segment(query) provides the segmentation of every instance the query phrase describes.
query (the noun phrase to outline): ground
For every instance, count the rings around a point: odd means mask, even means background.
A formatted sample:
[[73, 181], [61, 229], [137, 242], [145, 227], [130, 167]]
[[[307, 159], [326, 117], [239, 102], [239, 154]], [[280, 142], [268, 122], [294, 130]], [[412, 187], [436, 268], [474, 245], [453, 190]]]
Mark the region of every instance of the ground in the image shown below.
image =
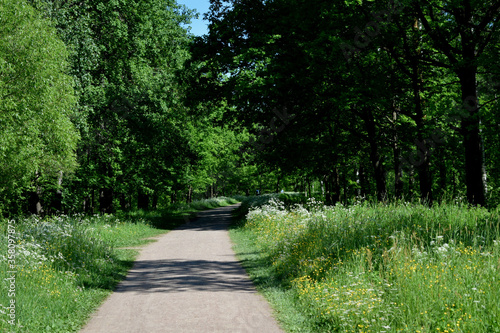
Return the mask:
[[254, 286], [232, 251], [231, 244], [227, 230], [231, 220], [231, 211], [236, 206], [228, 206], [198, 213], [198, 218], [159, 238], [157, 242], [149, 245], [143, 249], [125, 280], [119, 284], [114, 293], [108, 298], [83, 329], [81, 333], [100, 332], [113, 333], [144, 332], [282, 332], [272, 314], [272, 310], [266, 302], [256, 291]]

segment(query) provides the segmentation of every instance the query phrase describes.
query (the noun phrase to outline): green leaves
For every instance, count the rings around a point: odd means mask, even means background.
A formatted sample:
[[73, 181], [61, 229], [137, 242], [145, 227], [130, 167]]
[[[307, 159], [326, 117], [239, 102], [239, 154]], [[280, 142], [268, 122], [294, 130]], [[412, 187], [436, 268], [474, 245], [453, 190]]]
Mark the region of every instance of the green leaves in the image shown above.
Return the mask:
[[30, 184], [31, 178], [37, 171], [47, 174], [54, 174], [60, 171], [72, 171], [76, 167], [75, 158], [75, 149], [79, 136], [70, 120], [76, 101], [73, 90], [73, 79], [67, 75], [67, 50], [49, 21], [43, 18], [30, 6], [24, 1], [0, 0], [0, 187], [0, 196], [10, 193], [18, 192]]
[[[253, 153], [266, 164], [291, 172], [298, 172], [320, 179], [335, 178], [334, 191], [361, 195], [377, 193], [379, 200], [388, 193], [400, 196], [405, 193], [411, 196], [419, 189], [423, 198], [432, 199], [431, 189], [442, 194], [449, 183], [455, 195], [467, 186], [469, 202], [483, 204], [481, 178], [487, 179], [485, 169], [481, 167], [481, 143], [487, 128], [497, 128], [498, 118], [489, 114], [498, 110], [496, 92], [499, 87], [486, 89], [487, 83], [482, 76], [490, 80], [498, 76], [498, 1], [345, 1], [273, 1], [243, 0], [226, 2], [227, 6], [218, 1], [212, 1], [209, 35], [197, 40], [193, 48], [194, 59], [199, 61], [200, 81], [206, 93], [197, 91], [195, 98], [205, 103], [225, 100], [232, 111], [225, 116], [239, 122], [255, 135], [273, 121], [273, 111], [286, 109], [297, 117]], [[479, 100], [480, 112], [468, 117], [476, 123], [462, 126], [460, 136], [455, 130], [453, 103], [461, 104]], [[431, 150], [450, 152], [442, 158], [431, 157]], [[496, 161], [490, 160], [488, 174], [495, 174]], [[459, 169], [460, 179], [471, 173], [456, 185], [454, 171]], [[490, 132], [485, 142], [497, 142], [497, 137]], [[370, 181], [364, 182], [364, 169], [369, 169]], [[486, 148], [491, 156], [497, 156], [495, 148]], [[487, 94], [476, 96], [476, 86]], [[437, 133], [444, 133], [445, 139], [436, 140]], [[361, 189], [354, 185], [363, 182]], [[418, 160], [411, 156], [424, 156]], [[440, 177], [430, 177], [438, 172]], [[387, 175], [392, 168], [394, 175]]]

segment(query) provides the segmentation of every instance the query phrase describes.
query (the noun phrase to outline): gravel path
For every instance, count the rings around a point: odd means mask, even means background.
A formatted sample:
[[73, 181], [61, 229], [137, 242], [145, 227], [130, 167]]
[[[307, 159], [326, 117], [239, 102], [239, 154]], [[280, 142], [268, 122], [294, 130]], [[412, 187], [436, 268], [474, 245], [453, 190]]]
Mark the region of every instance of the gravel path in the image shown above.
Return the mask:
[[93, 316], [87, 325], [81, 332], [123, 333], [184, 332], [282, 332], [272, 316], [272, 311], [264, 299], [259, 295], [234, 254], [227, 230], [235, 205], [215, 209], [199, 213], [197, 220], [187, 223], [163, 236], [156, 242], [145, 247], [140, 254], [125, 280], [120, 283], [115, 291]]

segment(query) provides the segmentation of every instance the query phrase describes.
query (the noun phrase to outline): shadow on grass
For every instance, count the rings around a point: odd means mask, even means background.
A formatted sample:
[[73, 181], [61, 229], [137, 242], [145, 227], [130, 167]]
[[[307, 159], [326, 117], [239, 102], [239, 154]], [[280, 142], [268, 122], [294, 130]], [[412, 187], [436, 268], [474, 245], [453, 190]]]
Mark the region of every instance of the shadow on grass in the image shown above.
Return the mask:
[[121, 255], [115, 254], [113, 258], [112, 257], [113, 263], [102, 267], [97, 263], [90, 265], [95, 267], [89, 267], [90, 274], [80, 274], [77, 280], [78, 285], [86, 289], [100, 289], [114, 291], [119, 282], [125, 279], [129, 270], [133, 267], [135, 254], [132, 250], [119, 250], [122, 251], [127, 251], [127, 254], [123, 255], [127, 259], [120, 259]]

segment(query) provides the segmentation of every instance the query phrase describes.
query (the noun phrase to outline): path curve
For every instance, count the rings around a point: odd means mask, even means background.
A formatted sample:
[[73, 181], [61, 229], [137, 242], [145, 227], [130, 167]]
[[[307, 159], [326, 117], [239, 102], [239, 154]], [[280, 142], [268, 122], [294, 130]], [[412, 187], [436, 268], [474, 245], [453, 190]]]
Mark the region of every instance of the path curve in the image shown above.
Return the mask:
[[282, 332], [272, 315], [272, 311], [268, 304], [256, 291], [253, 284], [235, 256], [227, 230], [231, 217], [231, 212], [237, 205], [200, 212], [197, 219], [182, 226], [160, 237], [158, 241], [144, 248], [126, 277], [92, 317], [81, 333], [108, 333], [197, 332]]

